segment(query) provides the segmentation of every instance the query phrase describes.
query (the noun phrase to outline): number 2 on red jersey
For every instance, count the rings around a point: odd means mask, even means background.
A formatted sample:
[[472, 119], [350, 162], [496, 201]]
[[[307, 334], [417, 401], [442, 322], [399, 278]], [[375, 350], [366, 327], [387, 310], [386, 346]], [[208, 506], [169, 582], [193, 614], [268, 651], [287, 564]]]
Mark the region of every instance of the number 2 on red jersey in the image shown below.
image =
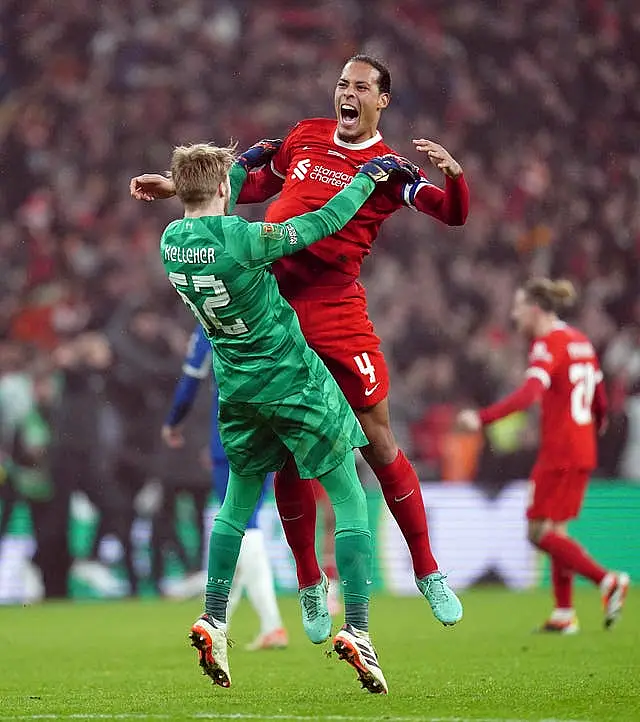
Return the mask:
[[592, 422], [592, 407], [597, 381], [597, 372], [593, 364], [588, 362], [582, 363], [572, 363], [569, 367], [568, 371], [569, 375], [569, 380], [572, 386], [570, 405], [572, 419], [579, 425], [583, 426]]

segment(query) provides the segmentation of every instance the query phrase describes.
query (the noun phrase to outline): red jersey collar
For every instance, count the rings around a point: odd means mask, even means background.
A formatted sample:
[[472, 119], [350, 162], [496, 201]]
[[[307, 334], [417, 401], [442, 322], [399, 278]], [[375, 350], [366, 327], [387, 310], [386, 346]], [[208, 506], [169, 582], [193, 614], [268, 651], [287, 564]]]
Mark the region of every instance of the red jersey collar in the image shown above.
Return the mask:
[[342, 148], [353, 150], [366, 150], [382, 140], [381, 132], [377, 131], [373, 137], [365, 141], [358, 143], [349, 143], [342, 140], [338, 137], [337, 128], [334, 132], [333, 140], [334, 144]]

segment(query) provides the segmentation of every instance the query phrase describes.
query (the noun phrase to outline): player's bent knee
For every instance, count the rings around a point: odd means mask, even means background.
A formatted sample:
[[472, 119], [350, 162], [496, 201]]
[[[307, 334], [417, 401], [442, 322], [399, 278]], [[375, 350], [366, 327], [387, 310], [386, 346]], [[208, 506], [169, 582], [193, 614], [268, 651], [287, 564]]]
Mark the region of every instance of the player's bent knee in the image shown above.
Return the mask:
[[372, 467], [388, 465], [394, 461], [398, 453], [398, 447], [390, 423], [388, 400], [384, 399], [372, 407], [355, 411], [370, 445], [361, 450], [365, 459]]
[[335, 535], [336, 539], [339, 536], [343, 538], [350, 535], [354, 536], [359, 535], [366, 536], [369, 540], [371, 537], [371, 532], [366, 524], [363, 526], [361, 521], [353, 520], [344, 528], [340, 529], [336, 529]]
[[234, 536], [241, 536], [245, 534], [246, 524], [235, 518], [229, 513], [225, 514], [223, 510], [221, 509], [214, 522], [213, 527], [213, 531], [220, 534], [226, 534]]
[[395, 460], [398, 454], [399, 449], [392, 434], [389, 438], [385, 439], [380, 438], [374, 439], [368, 437], [370, 442], [368, 446], [361, 449], [361, 453], [369, 465], [373, 468], [390, 464]]
[[363, 424], [363, 429], [369, 442], [369, 445], [360, 450], [366, 461], [373, 466], [378, 466], [390, 464], [394, 461], [398, 453], [398, 446], [392, 431], [388, 424]]
[[534, 520], [529, 522], [527, 529], [527, 538], [529, 542], [537, 547], [547, 528], [546, 522], [542, 520]]
[[368, 528], [367, 520], [368, 516], [367, 507], [366, 496], [360, 482], [356, 484], [352, 484], [347, 488], [340, 489], [340, 491], [334, 490], [330, 494], [331, 503], [334, 511], [336, 522], [336, 528], [344, 528], [348, 520], [355, 518], [360, 520], [364, 520], [364, 528]]
[[339, 484], [328, 484], [326, 488], [334, 511], [336, 535], [342, 531], [358, 529], [368, 532], [368, 511], [365, 493], [354, 471], [353, 475], [345, 479]]
[[535, 545], [539, 539], [539, 525], [535, 522], [529, 521], [527, 528], [527, 539], [531, 544]]

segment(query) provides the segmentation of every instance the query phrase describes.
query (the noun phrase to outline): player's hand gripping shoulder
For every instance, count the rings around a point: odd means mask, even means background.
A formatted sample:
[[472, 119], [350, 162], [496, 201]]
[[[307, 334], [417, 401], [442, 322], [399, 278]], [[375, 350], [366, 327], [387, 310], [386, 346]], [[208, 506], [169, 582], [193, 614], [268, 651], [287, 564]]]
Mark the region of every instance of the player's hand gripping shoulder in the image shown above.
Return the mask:
[[283, 139], [263, 139], [250, 147], [239, 156], [237, 162], [247, 171], [263, 166], [269, 162], [278, 151], [283, 143]]
[[405, 181], [414, 182], [420, 178], [420, 172], [418, 166], [407, 159], [393, 154], [386, 154], [388, 155], [374, 157], [363, 165], [358, 172], [367, 176], [372, 179], [375, 183], [385, 182], [393, 175], [397, 175], [402, 176]]

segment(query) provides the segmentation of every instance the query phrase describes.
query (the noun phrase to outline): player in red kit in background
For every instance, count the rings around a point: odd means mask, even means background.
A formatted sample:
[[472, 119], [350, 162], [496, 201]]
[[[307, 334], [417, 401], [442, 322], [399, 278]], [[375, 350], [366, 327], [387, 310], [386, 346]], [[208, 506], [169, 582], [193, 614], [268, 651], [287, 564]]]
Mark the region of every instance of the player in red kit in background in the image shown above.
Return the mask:
[[[374, 194], [342, 231], [273, 266], [281, 292], [297, 312], [305, 339], [327, 365], [357, 415], [370, 444], [361, 452], [381, 483], [384, 497], [408, 544], [418, 587], [431, 605], [434, 615], [445, 625], [454, 624], [462, 618], [462, 606], [439, 570], [430, 546], [426, 517], [417, 474], [396, 442], [390, 425], [388, 401], [389, 379], [386, 363], [367, 311], [365, 290], [358, 280], [363, 259], [368, 255], [383, 220], [405, 205], [451, 225], [464, 225], [469, 206], [468, 188], [460, 165], [443, 147], [424, 138], [412, 141], [446, 177], [444, 190], [432, 184], [425, 175], [414, 183], [396, 182]], [[378, 128], [381, 114], [390, 102], [391, 79], [386, 66], [369, 56], [356, 55], [345, 64], [335, 89], [334, 102], [337, 119], [310, 119], [301, 121], [291, 131], [269, 164], [248, 175], [238, 203], [260, 202], [280, 193], [267, 209], [266, 220], [276, 222], [320, 207], [349, 182], [361, 165], [374, 156], [395, 152], [384, 143]], [[309, 634], [310, 625], [325, 630], [312, 641], [320, 642], [330, 634], [330, 619], [326, 609], [326, 579], [318, 564], [315, 551], [316, 504], [312, 482], [302, 483], [293, 464], [276, 474], [275, 486], [277, 502], [285, 533], [296, 561], [305, 628]], [[131, 195], [144, 201], [173, 195], [172, 181], [152, 173], [131, 179]]]
[[474, 431], [516, 411], [524, 410], [540, 399], [541, 419], [540, 447], [537, 460], [531, 475], [532, 497], [527, 513], [529, 541], [550, 556], [555, 610], [540, 630], [567, 634], [577, 632], [579, 628], [572, 600], [573, 578], [576, 573], [599, 585], [603, 602], [605, 627], [611, 626], [621, 613], [629, 583], [628, 574], [609, 572], [595, 561], [574, 541], [567, 536], [566, 523], [579, 514], [590, 474], [596, 466], [596, 433], [605, 430], [607, 422], [607, 401], [602, 372], [592, 344], [583, 333], [559, 320], [558, 314], [574, 302], [575, 292], [570, 282], [539, 279], [529, 282], [516, 292], [512, 316], [519, 332], [531, 341], [528, 367], [524, 384], [509, 396], [493, 405], [478, 411], [468, 409], [460, 412], [457, 424], [463, 429]]

